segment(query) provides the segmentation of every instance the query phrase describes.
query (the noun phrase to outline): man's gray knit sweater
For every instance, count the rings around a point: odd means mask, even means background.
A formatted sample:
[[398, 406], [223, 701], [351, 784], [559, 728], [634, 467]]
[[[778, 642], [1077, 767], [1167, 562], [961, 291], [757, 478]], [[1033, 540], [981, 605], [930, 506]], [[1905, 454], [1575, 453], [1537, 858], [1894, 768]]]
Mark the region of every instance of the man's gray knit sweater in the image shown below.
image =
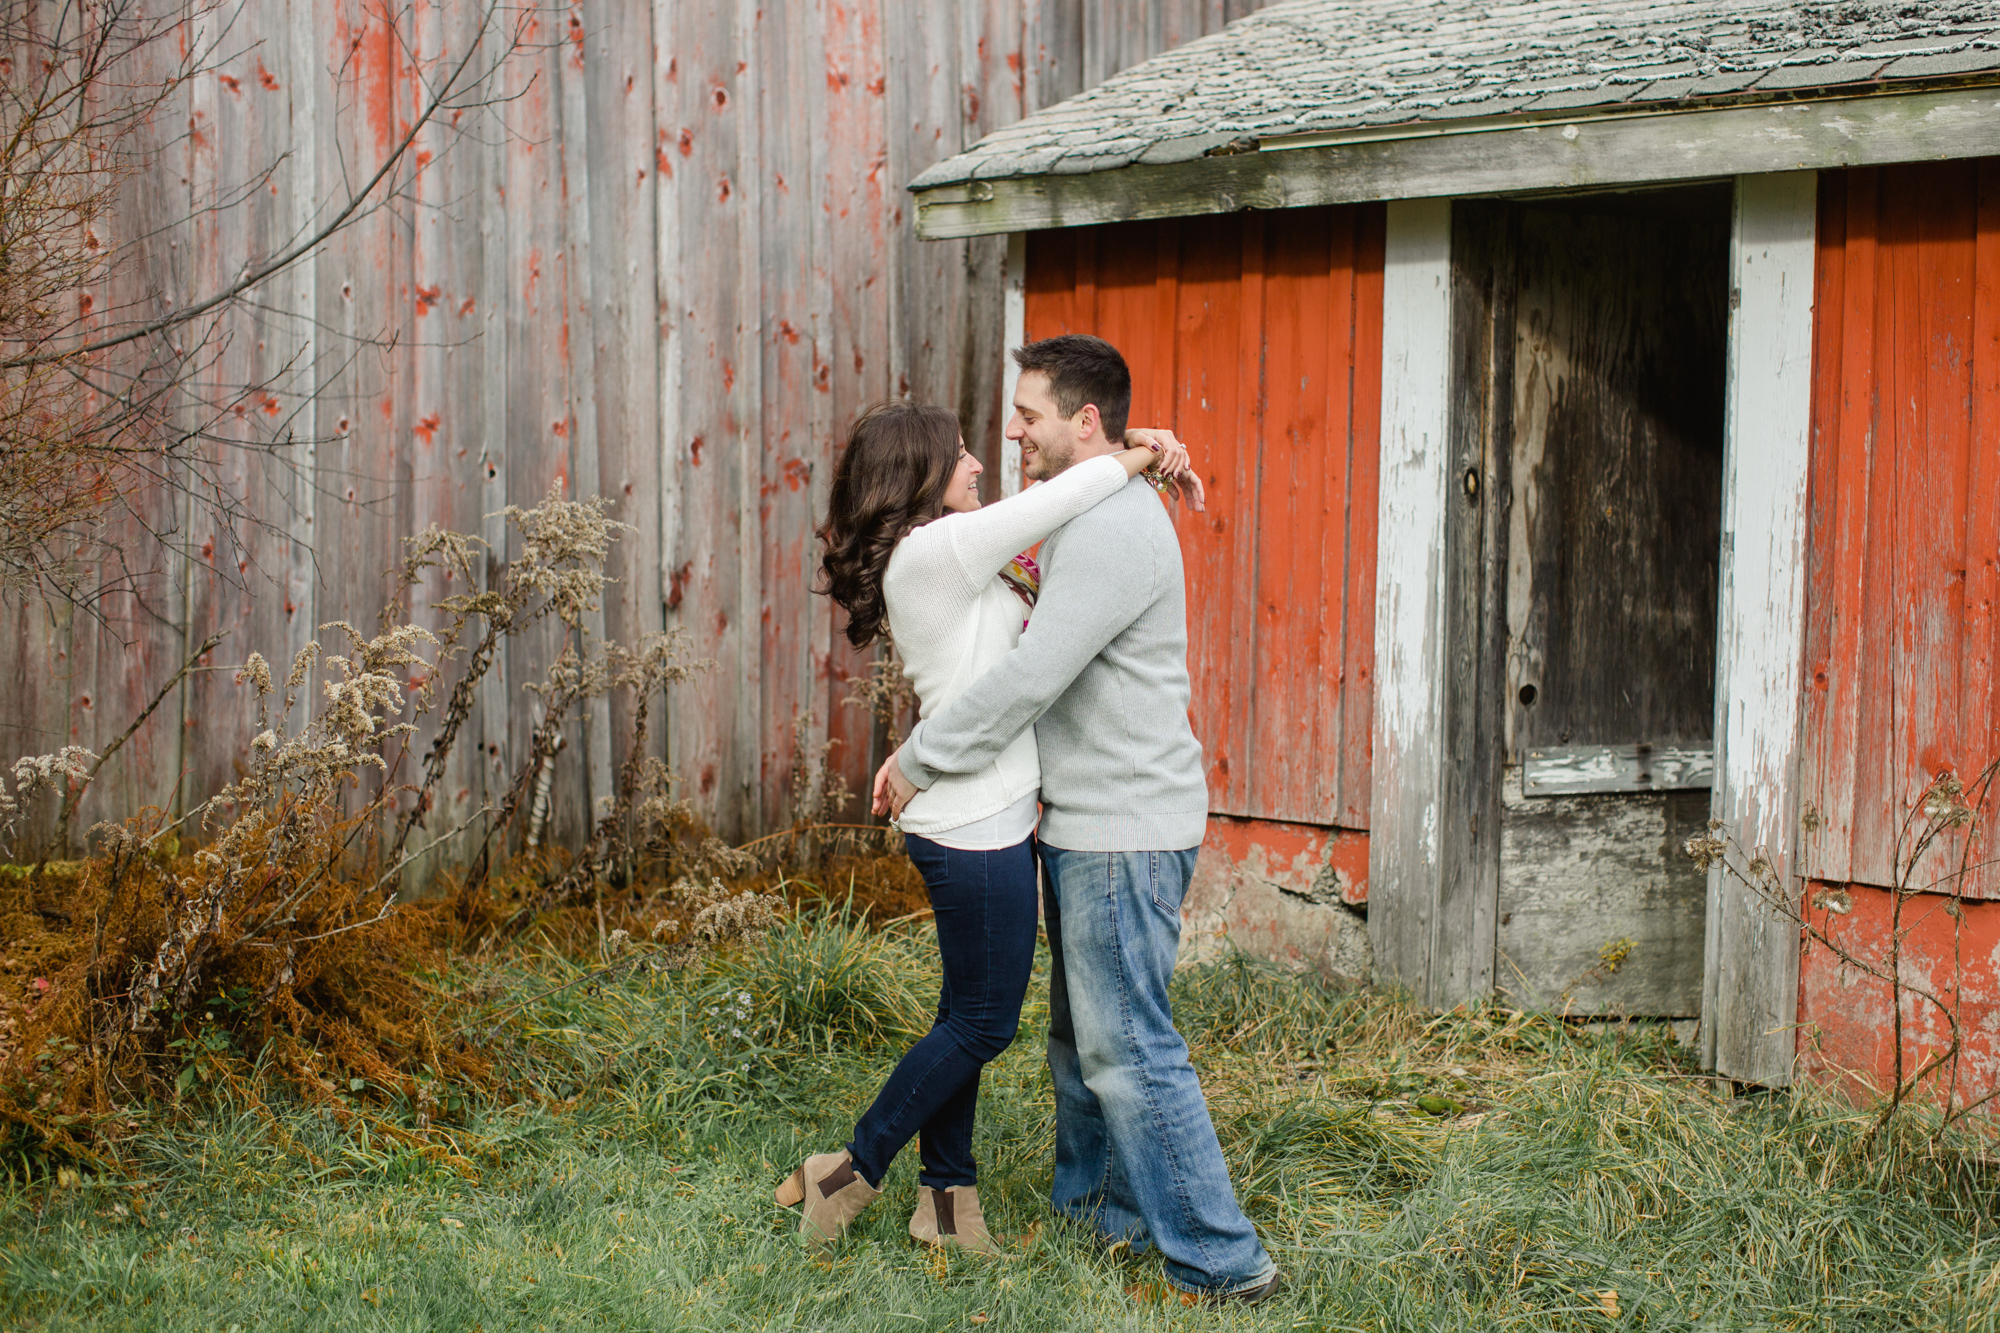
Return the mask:
[[1179, 545], [1163, 504], [1144, 481], [1136, 480], [1055, 532], [1041, 547], [1042, 587], [1027, 627], [1016, 646], [954, 701], [919, 723], [900, 752], [901, 771], [921, 789], [943, 774], [981, 771], [1022, 729], [1034, 725], [1040, 756], [1043, 841], [1070, 851], [1180, 850], [1200, 845], [1206, 828], [1207, 798], [1201, 747], [1191, 732], [1184, 575]]

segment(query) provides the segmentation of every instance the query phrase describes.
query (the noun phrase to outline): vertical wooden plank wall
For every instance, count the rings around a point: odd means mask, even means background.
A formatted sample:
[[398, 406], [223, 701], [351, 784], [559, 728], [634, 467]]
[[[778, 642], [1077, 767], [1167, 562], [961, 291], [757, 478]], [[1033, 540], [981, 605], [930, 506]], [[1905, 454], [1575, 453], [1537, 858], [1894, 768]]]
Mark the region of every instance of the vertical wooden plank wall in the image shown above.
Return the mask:
[[1070, 331], [1095, 333], [1121, 347], [1134, 373], [1133, 423], [1167, 425], [1189, 442], [1209, 488], [1208, 512], [1175, 511], [1187, 569], [1194, 724], [1207, 756], [1211, 806], [1216, 813], [1359, 830], [1368, 828], [1384, 213], [1378, 205], [1214, 217], [1035, 233], [1028, 245], [1024, 332], [1032, 340]]
[[[1812, 808], [1805, 872], [1818, 880], [1887, 886], [1898, 881], [1897, 830], [1929, 780], [1948, 769], [1970, 778], [2000, 757], [2000, 621], [2000, 462], [2000, 159], [1834, 172], [1823, 175], [1814, 394], [1813, 523], [1805, 714], [1806, 799]], [[1994, 897], [2000, 889], [1991, 851], [1974, 851], [1975, 870], [1956, 890], [1961, 896]], [[1919, 884], [1955, 871], [1961, 847], [1952, 839], [1917, 868]]]
[[[1914, 868], [1897, 850], [1899, 829], [1932, 776], [1951, 769], [1969, 778], [2000, 755], [2000, 622], [2000, 160], [1985, 159], [1820, 174], [1807, 631], [1802, 732], [1806, 897], [1816, 922], [1863, 956], [1881, 959], [1890, 932], [1891, 884], [1936, 888], [1904, 902], [1904, 974], [1958, 1003], [1970, 1046], [1951, 1075], [1955, 1097], [1978, 1096], [2000, 1082], [2000, 902], [1991, 838], [1949, 839]], [[1801, 1067], [1886, 1092], [1893, 1065], [1892, 998], [1886, 985], [1860, 975], [1823, 946], [1807, 943], [1801, 960], [1799, 1056]], [[1948, 1029], [1931, 1005], [1911, 995], [1904, 998], [1906, 1071], [1948, 1042]], [[1958, 881], [1961, 854], [1976, 868]]]
[[[399, 192], [219, 322], [217, 384], [238, 387], [207, 406], [223, 421], [200, 461], [256, 521], [230, 528], [159, 495], [136, 497], [137, 519], [175, 538], [141, 569], [95, 621], [10, 604], [1, 651], [25, 686], [0, 701], [0, 759], [114, 738], [206, 632], [228, 634], [203, 671], [106, 767], [77, 824], [204, 795], [232, 777], [255, 712], [232, 668], [254, 649], [282, 667], [329, 620], [374, 625], [405, 537], [430, 523], [483, 534], [505, 555], [500, 508], [538, 503], [552, 488], [605, 495], [627, 532], [596, 632], [626, 640], [674, 624], [720, 666], [671, 700], [669, 756], [720, 833], [747, 837], [787, 818], [794, 718], [807, 715], [856, 790], [877, 761], [870, 722], [843, 702], [866, 657], [848, 648], [824, 599], [811, 596], [812, 534], [839, 433], [866, 404], [901, 395], [954, 407], [990, 463], [999, 450], [1004, 239], [918, 243], [903, 182], [943, 156], [1146, 55], [1248, 12], [1248, 0], [962, 0], [913, 10], [874, 0], [760, 7], [751, 0], [550, 0], [518, 14], [528, 25], [485, 100], [423, 130]], [[201, 298], [337, 209], [414, 125], [430, 79], [462, 54], [486, 8], [472, 0], [343, 0], [250, 8], [237, 18], [220, 74], [191, 86], [170, 121], [187, 126], [105, 229], [136, 246], [124, 282], [159, 310]], [[442, 829], [492, 798], [524, 755], [536, 703], [526, 691], [561, 646], [553, 628], [515, 646], [489, 679], [432, 823]], [[627, 722], [620, 705], [576, 720], [557, 766], [552, 839], [575, 840], [609, 782]], [[236, 207], [215, 209], [275, 160], [275, 173]], [[418, 608], [454, 590], [436, 575], [409, 595]]]

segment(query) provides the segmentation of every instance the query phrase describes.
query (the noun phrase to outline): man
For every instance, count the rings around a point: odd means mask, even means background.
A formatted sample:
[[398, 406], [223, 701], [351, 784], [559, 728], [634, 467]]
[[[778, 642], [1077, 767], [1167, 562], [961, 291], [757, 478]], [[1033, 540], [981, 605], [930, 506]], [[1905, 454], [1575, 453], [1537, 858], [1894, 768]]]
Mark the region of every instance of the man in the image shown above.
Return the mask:
[[[1160, 1248], [1170, 1281], [1199, 1295], [1257, 1302], [1276, 1290], [1278, 1273], [1237, 1203], [1185, 1041], [1173, 1026], [1167, 991], [1177, 952], [1181, 905], [1204, 833], [1208, 806], [1201, 751], [1188, 723], [1189, 687], [1183, 567], [1172, 522], [1147, 485], [1138, 479], [1052, 535], [1041, 547], [1043, 582], [1030, 623], [1013, 652], [956, 700], [921, 722], [876, 778], [877, 805], [895, 810], [943, 774], [978, 772], [1024, 727], [1035, 726], [1042, 770], [1040, 851], [1044, 872], [1044, 917], [1052, 955], [1049, 1055], [1057, 1112], [1053, 1208], [1110, 1240]], [[1013, 353], [1022, 372], [1005, 436], [1020, 443], [1025, 478], [1043, 481], [1088, 458], [1120, 449], [1130, 402], [1130, 373], [1117, 349], [1097, 337], [1067, 335], [1029, 344]]]

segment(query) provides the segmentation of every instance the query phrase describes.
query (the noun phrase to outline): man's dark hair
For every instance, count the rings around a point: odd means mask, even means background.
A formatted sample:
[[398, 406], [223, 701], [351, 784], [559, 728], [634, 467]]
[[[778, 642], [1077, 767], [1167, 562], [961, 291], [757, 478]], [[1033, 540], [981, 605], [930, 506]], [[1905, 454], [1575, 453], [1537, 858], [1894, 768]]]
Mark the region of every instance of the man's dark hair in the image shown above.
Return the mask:
[[1047, 376], [1055, 404], [1064, 417], [1074, 417], [1087, 404], [1096, 404], [1107, 439], [1115, 443], [1123, 439], [1131, 404], [1131, 376], [1126, 362], [1117, 349], [1107, 341], [1090, 335], [1067, 334], [1028, 343], [1012, 352], [1013, 358], [1022, 371], [1037, 371]]

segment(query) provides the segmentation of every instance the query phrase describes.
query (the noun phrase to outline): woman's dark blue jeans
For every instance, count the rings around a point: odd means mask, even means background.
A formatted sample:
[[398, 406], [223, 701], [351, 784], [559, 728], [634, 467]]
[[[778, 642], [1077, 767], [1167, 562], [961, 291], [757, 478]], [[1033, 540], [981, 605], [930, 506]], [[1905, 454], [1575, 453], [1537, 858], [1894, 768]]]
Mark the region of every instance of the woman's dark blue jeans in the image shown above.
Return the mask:
[[981, 1071], [1013, 1041], [1032, 967], [1037, 927], [1036, 857], [1033, 837], [1008, 848], [974, 851], [949, 848], [908, 833], [905, 847], [928, 887], [942, 960], [943, 979], [934, 1027], [903, 1058], [856, 1127], [849, 1149], [856, 1171], [878, 1188], [895, 1156], [913, 1135], [920, 1135], [920, 1184], [940, 1189], [977, 1184], [972, 1139]]

